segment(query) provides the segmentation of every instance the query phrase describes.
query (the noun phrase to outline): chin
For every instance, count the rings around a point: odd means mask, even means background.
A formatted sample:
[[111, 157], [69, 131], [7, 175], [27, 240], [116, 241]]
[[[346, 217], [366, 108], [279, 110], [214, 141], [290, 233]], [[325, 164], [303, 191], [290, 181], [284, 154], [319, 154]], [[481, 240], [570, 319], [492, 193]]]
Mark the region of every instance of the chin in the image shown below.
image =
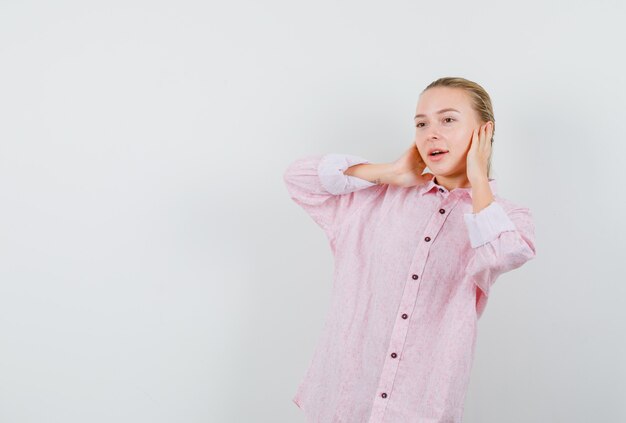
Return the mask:
[[436, 163], [432, 163], [432, 164], [427, 166], [431, 169], [432, 173], [438, 175], [445, 176], [450, 173], [451, 173], [452, 169], [450, 166], [443, 165]]

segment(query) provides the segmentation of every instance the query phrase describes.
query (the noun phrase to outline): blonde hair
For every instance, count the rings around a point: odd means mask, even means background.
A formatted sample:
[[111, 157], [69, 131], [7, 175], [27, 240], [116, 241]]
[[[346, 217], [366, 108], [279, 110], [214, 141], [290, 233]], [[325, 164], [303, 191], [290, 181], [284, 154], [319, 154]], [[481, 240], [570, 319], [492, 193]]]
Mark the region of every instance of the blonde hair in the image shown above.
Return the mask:
[[[422, 92], [422, 93], [431, 88], [438, 87], [446, 87], [463, 89], [469, 96], [472, 108], [476, 112], [479, 119], [483, 124], [489, 121], [493, 122], [493, 129], [492, 136], [490, 141], [493, 145], [496, 126], [491, 98], [484, 88], [477, 83], [461, 77], [442, 77], [430, 83]], [[491, 154], [488, 161], [488, 177], [491, 177]]]

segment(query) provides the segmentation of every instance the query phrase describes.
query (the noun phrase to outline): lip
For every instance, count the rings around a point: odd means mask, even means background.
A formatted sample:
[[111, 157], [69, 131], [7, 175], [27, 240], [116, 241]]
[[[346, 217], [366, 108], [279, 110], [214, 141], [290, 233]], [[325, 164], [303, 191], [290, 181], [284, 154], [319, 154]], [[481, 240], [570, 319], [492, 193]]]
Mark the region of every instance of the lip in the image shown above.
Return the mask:
[[429, 151], [428, 159], [431, 161], [436, 162], [442, 160], [448, 153], [449, 155], [449, 150], [448, 152], [435, 155], [436, 156], [431, 156]]

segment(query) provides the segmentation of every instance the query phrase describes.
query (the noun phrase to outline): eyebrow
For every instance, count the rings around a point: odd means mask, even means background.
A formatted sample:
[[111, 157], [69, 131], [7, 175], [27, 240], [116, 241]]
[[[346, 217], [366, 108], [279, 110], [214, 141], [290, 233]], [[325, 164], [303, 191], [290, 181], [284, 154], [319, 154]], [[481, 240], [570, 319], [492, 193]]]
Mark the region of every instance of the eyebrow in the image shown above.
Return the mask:
[[[437, 114], [440, 114], [449, 111], [453, 111], [459, 113], [460, 113], [459, 111], [453, 108], [446, 108], [438, 111]], [[421, 114], [417, 114], [419, 115], [415, 115], [414, 119], [416, 119], [419, 117], [424, 117], [427, 115]]]

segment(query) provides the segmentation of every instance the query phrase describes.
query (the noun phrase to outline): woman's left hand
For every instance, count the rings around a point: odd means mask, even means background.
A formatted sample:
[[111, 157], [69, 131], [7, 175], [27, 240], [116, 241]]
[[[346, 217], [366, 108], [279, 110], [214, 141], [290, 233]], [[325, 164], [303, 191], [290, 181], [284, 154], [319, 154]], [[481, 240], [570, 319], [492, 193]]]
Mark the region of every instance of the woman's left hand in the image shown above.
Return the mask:
[[471, 143], [467, 156], [467, 163], [466, 168], [467, 176], [471, 184], [481, 181], [488, 180], [488, 163], [491, 152], [491, 139], [493, 131], [493, 126], [492, 122], [488, 122], [473, 131]]

